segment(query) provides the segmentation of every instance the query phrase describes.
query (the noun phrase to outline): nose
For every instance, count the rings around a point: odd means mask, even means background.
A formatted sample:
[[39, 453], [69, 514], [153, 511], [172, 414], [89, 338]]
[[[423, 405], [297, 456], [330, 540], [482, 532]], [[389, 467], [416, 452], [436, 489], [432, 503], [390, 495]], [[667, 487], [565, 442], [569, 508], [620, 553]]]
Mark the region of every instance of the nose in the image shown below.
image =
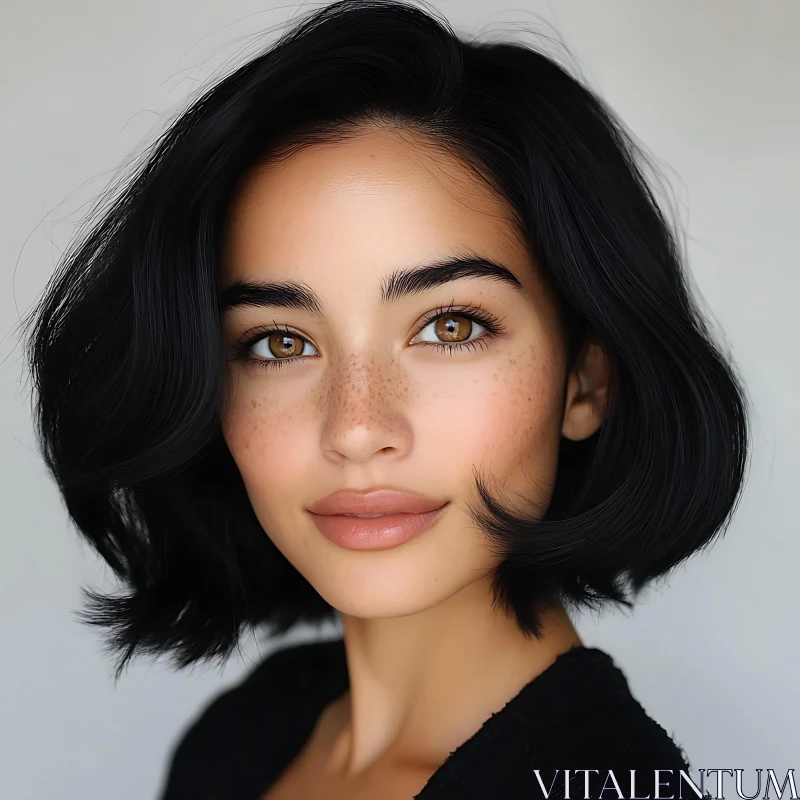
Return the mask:
[[372, 355], [344, 358], [337, 368], [331, 370], [324, 403], [325, 420], [321, 444], [324, 455], [339, 465], [348, 461], [366, 462], [378, 454], [402, 457], [411, 449], [412, 431], [407, 412], [409, 388], [401, 367], [388, 358], [383, 360]]

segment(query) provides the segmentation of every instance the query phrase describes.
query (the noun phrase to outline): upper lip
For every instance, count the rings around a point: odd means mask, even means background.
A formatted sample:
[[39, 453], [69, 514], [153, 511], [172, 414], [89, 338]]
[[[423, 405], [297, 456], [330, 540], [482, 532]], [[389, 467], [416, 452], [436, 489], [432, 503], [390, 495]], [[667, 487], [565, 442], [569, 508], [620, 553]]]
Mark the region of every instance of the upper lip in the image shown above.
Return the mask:
[[311, 512], [324, 515], [361, 515], [403, 513], [423, 513], [436, 510], [444, 505], [445, 501], [437, 500], [421, 493], [392, 488], [375, 488], [363, 490], [344, 489], [336, 491], [317, 501], [307, 508]]

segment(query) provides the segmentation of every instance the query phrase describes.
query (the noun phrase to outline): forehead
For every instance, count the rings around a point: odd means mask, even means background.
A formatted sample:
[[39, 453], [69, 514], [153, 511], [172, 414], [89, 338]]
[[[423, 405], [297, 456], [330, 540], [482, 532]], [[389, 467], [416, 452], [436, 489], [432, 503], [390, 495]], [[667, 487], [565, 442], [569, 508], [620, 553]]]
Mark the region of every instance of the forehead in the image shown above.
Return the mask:
[[520, 262], [527, 260], [528, 252], [512, 221], [512, 214], [502, 198], [460, 160], [410, 130], [369, 128], [341, 142], [308, 146], [284, 158], [256, 168], [247, 175], [230, 210], [223, 267], [226, 279], [241, 277], [257, 269], [259, 274], [315, 269], [323, 263], [341, 276], [343, 269], [368, 266], [381, 274], [388, 268], [465, 248]]

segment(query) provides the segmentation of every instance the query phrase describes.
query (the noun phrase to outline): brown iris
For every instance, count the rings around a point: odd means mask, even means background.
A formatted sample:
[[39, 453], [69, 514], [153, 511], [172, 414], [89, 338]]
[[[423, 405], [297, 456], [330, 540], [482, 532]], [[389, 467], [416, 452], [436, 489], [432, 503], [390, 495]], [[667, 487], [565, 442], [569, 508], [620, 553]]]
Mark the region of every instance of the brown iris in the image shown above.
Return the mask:
[[435, 322], [434, 329], [436, 334], [442, 341], [449, 342], [458, 342], [463, 341], [468, 338], [472, 330], [472, 321], [466, 316], [450, 314], [439, 317]]
[[268, 346], [270, 353], [278, 358], [291, 357], [301, 355], [304, 347], [304, 341], [299, 337], [295, 335], [283, 332], [273, 333], [268, 336]]

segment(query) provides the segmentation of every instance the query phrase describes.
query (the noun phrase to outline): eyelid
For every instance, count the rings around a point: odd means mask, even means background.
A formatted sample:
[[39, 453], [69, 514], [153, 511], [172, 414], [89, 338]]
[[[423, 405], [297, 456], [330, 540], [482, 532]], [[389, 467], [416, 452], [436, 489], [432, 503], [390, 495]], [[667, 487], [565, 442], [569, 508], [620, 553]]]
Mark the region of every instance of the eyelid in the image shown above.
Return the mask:
[[272, 325], [261, 324], [251, 327], [244, 331], [237, 339], [237, 344], [242, 344], [251, 347], [258, 341], [274, 333], [286, 332], [304, 339], [313, 345], [313, 343], [307, 335], [285, 324], [280, 324], [273, 321]]

